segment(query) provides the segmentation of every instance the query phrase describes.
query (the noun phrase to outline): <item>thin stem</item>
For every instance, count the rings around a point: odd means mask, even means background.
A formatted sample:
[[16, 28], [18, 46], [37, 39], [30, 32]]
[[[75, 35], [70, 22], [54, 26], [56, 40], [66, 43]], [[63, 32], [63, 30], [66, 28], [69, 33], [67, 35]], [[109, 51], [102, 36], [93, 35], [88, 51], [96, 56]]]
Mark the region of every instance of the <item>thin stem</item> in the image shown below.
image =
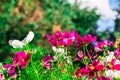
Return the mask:
[[23, 80], [21, 78], [21, 71], [19, 66], [17, 66], [18, 70], [18, 72], [19, 80]]
[[39, 77], [38, 72], [35, 66], [34, 65], [33, 61], [32, 60], [32, 55], [31, 57], [31, 64], [35, 74], [36, 74], [37, 78], [37, 80], [39, 80]]
[[91, 57], [88, 51], [87, 46], [85, 46], [85, 48], [90, 59], [91, 61]]

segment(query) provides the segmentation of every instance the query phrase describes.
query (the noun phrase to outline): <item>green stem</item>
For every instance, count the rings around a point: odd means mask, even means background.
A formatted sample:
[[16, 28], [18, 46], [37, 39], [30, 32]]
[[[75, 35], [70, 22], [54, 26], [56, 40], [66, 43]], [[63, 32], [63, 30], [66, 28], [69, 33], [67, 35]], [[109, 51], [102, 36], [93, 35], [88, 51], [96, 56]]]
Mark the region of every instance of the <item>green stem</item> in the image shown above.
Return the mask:
[[67, 46], [65, 49], [66, 55], [67, 53]]
[[22, 80], [21, 77], [21, 71], [19, 66], [17, 66], [18, 70], [18, 74], [19, 78], [18, 80]]
[[87, 46], [85, 46], [85, 48], [90, 59], [91, 61], [91, 57], [88, 51]]
[[35, 74], [36, 74], [37, 78], [37, 80], [39, 80], [39, 77], [38, 72], [32, 60], [32, 54], [31, 56], [31, 65], [33, 69]]

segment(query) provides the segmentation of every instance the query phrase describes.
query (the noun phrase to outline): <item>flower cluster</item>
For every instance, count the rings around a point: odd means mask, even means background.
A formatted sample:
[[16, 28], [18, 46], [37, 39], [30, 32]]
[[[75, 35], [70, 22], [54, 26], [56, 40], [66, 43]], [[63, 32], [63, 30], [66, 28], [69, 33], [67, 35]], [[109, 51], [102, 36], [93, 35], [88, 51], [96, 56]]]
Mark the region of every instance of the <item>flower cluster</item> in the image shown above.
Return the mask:
[[17, 76], [15, 72], [15, 70], [19, 68], [20, 69], [24, 69], [28, 63], [28, 62], [30, 58], [30, 53], [27, 54], [23, 51], [19, 52], [16, 52], [16, 55], [15, 53], [14, 57], [12, 61], [12, 64], [3, 64], [3, 68], [8, 70], [8, 74], [12, 75], [11, 76], [10, 78], [16, 78]]
[[51, 66], [50, 61], [52, 60], [52, 56], [48, 55], [49, 56], [46, 56], [42, 58], [43, 66], [48, 69], [51, 69]]
[[[116, 78], [119, 78], [119, 76], [116, 76], [119, 74], [120, 66], [119, 60], [120, 58], [120, 47], [119, 47], [116, 49], [114, 49], [114, 47], [116, 44], [114, 42], [106, 40], [104, 40], [97, 42], [97, 37], [95, 36], [89, 35], [91, 34], [85, 34], [82, 38], [76, 31], [76, 33], [73, 31], [69, 33], [68, 32], [64, 32], [60, 33], [58, 30], [53, 36], [47, 35], [46, 36], [51, 45], [59, 48], [60, 51], [60, 49], [61, 45], [63, 49], [70, 46], [70, 45], [74, 46], [71, 48], [79, 48], [77, 55], [74, 59], [79, 63], [76, 64], [79, 64], [77, 71], [75, 73], [75, 78], [79, 78], [83, 76], [88, 76], [89, 79], [95, 78], [99, 80], [104, 80], [102, 79], [109, 80]], [[113, 54], [110, 50], [110, 48], [113, 48], [114, 50]], [[110, 77], [110, 73], [108, 72], [112, 72]], [[63, 52], [59, 53], [62, 54], [63, 54]], [[66, 52], [65, 50], [64, 55]], [[68, 35], [67, 36], [67, 37], [64, 36]], [[114, 76], [112, 74], [113, 72]], [[61, 50], [62, 52], [62, 49]], [[74, 61], [73, 62], [74, 64]]]
[[71, 42], [74, 41], [75, 35], [74, 37], [75, 32], [73, 31], [72, 30], [69, 34], [69, 32], [64, 32], [62, 33], [58, 31], [52, 36], [51, 36], [48, 34], [46, 34], [46, 36], [52, 46], [69, 46], [73, 43]]
[[[6, 70], [8, 75], [10, 75], [9, 79], [10, 78], [15, 78], [18, 76], [19, 78], [21, 73], [20, 73], [23, 69], [28, 68], [27, 70], [32, 69], [27, 66], [32, 67], [37, 78], [37, 79], [41, 78], [38, 76], [40, 76], [38, 71], [43, 71], [42, 74], [47, 74], [47, 71], [50, 71], [52, 76], [56, 68], [58, 72], [64, 73], [70, 76], [75, 79], [82, 79], [82, 77], [87, 77], [88, 80], [92, 80], [93, 78], [99, 80], [107, 80], [120, 79], [120, 46], [118, 40], [115, 43], [111, 41], [107, 40], [97, 41], [97, 37], [89, 34], [85, 34], [83, 37], [73, 30], [74, 31], [69, 32], [63, 31], [65, 32], [60, 32], [58, 31], [52, 36], [48, 34], [46, 36], [48, 40], [51, 45], [54, 52], [50, 52], [53, 54], [48, 54], [46, 55], [42, 54], [43, 52], [38, 52], [38, 49], [32, 49], [32, 51], [37, 51], [36, 52], [36, 54], [29, 54], [32, 52], [24, 49], [26, 48], [19, 48], [19, 49], [23, 50], [15, 53], [11, 64], [3, 64], [2, 67], [5, 71]], [[6, 78], [6, 74], [5, 76], [3, 71], [1, 74], [0, 72], [0, 80], [4, 80]], [[40, 64], [36, 64], [40, 66], [33, 65], [37, 63], [36, 59], [37, 60], [39, 60]], [[41, 56], [43, 57], [39, 56], [38, 55], [39, 53], [43, 55]], [[71, 70], [73, 72], [68, 72]], [[69, 68], [69, 70], [67, 69], [65, 68]], [[33, 55], [37, 55], [38, 56], [35, 56]], [[28, 51], [28, 53], [25, 52]], [[33, 60], [34, 58], [34, 62]]]

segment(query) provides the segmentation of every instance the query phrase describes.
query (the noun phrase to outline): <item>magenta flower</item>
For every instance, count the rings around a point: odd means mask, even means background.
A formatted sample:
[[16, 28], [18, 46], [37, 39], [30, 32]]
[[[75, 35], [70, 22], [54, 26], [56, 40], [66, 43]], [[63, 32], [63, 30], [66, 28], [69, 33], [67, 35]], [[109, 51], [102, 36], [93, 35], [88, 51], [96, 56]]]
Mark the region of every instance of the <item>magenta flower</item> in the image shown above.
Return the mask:
[[109, 46], [113, 46], [115, 44], [111, 41], [104, 40], [100, 42], [97, 43], [99, 44], [94, 45], [95, 50], [97, 51], [101, 51], [107, 47]]
[[74, 36], [75, 32], [74, 34], [74, 31], [68, 32], [64, 32], [60, 33], [58, 30], [53, 36], [51, 36], [47, 34], [46, 35], [47, 38], [52, 46], [70, 46], [74, 40], [75, 37]]
[[96, 41], [97, 37], [96, 39], [96, 36], [92, 36], [89, 34], [87, 34], [82, 37], [77, 33], [75, 35], [75, 39], [76, 47], [75, 45], [76, 48], [87, 45], [91, 43]]
[[13, 61], [12, 59], [13, 64], [18, 64], [19, 67], [20, 65], [21, 69], [24, 69], [28, 63], [28, 62], [30, 58], [30, 54], [27, 54], [23, 51], [19, 52], [17, 52], [14, 56]]
[[90, 79], [94, 77], [96, 77], [96, 73], [99, 72], [100, 72], [104, 69], [104, 65], [102, 65], [100, 64], [100, 60], [93, 60], [92, 63], [87, 66], [89, 73], [89, 77]]
[[61, 39], [62, 41], [62, 36], [60, 32], [58, 31], [52, 36], [51, 36], [48, 34], [46, 34], [46, 37], [51, 45], [54, 46], [63, 46], [62, 43]]
[[52, 56], [48, 55], [44, 57], [43, 56], [42, 60], [44, 68], [49, 69], [51, 69], [51, 66], [50, 61], [54, 58]]
[[93, 60], [91, 64], [89, 65], [88, 66], [90, 70], [95, 71], [101, 71], [104, 67], [104, 66], [100, 64], [100, 60]]
[[120, 59], [120, 47], [115, 51], [114, 55], [118, 58]]
[[83, 39], [85, 44], [89, 44], [96, 41], [97, 37], [96, 36], [92, 36], [89, 34], [87, 34], [83, 36]]
[[0, 80], [5, 80], [5, 76], [4, 75], [0, 73]]
[[9, 77], [12, 79], [17, 78], [17, 74], [15, 74], [17, 73], [13, 74]]
[[115, 64], [116, 60], [117, 59], [112, 59], [110, 63], [108, 63], [108, 68], [114, 70], [120, 70], [120, 64]]
[[62, 40], [62, 44], [64, 44], [64, 46], [70, 46], [75, 39], [75, 32], [73, 31], [69, 32], [63, 32], [62, 35], [63, 39]]
[[89, 73], [88, 72], [87, 68], [78, 68], [76, 72], [75, 73], [75, 78], [82, 77], [80, 76], [85, 76]]
[[83, 46], [83, 40], [81, 36], [77, 33], [75, 35], [75, 44], [76, 42], [75, 48], [79, 48], [79, 47]]
[[3, 68], [8, 69], [8, 74], [14, 74], [15, 72], [16, 64], [3, 64]]
[[82, 50], [79, 50], [78, 53], [78, 57], [75, 58], [75, 60], [78, 60], [76, 61], [83, 59], [84, 58], [84, 54]]
[[95, 59], [98, 55], [97, 53], [94, 53], [92, 49], [90, 49], [87, 55], [87, 57], [91, 59]]
[[16, 78], [17, 77], [17, 73], [16, 75], [15, 71], [18, 65], [18, 67], [21, 67], [21, 69], [24, 69], [28, 63], [28, 61], [30, 58], [30, 54], [27, 54], [23, 51], [19, 52], [15, 52], [17, 53], [15, 54], [14, 57], [12, 61], [12, 64], [4, 64], [2, 65], [4, 69], [7, 69], [8, 73], [9, 75], [10, 73], [10, 78], [13, 79], [11, 78]]
[[[15, 72], [16, 68], [16, 64], [3, 64], [3, 66], [2, 64], [3, 68], [8, 70], [8, 74], [10, 74], [10, 78], [12, 79], [17, 77], [17, 74]], [[0, 80], [1, 80], [1, 79], [0, 78]]]

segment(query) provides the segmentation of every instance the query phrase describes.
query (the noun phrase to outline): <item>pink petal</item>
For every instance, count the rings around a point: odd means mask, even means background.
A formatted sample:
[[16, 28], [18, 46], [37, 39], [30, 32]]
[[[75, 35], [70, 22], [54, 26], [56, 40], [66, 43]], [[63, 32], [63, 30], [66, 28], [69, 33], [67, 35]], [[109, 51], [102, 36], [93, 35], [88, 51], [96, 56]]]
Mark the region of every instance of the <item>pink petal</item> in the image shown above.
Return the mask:
[[13, 65], [11, 64], [4, 64], [2, 65], [4, 68], [8, 68]]
[[8, 71], [9, 74], [13, 74], [15, 71], [15, 67], [11, 67]]
[[16, 78], [17, 78], [17, 74], [12, 74], [10, 77], [11, 79]]

